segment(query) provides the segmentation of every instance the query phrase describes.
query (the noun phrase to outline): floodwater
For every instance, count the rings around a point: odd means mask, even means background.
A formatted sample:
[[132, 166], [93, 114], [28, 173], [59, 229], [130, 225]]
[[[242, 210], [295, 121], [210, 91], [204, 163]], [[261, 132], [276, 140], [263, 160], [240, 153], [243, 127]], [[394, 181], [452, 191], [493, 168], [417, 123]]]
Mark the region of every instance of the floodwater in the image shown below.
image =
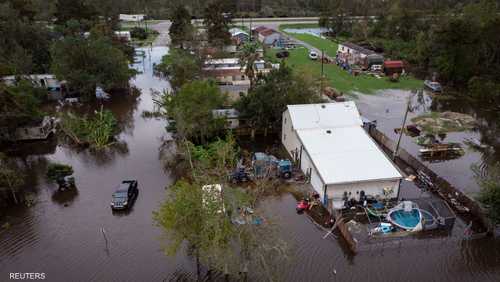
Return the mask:
[[[162, 250], [163, 243], [161, 230], [152, 222], [152, 213], [165, 196], [165, 187], [172, 183], [173, 177], [161, 166], [158, 149], [165, 134], [165, 121], [141, 118], [142, 111], [154, 109], [150, 89], [168, 89], [168, 82], [155, 78], [152, 74], [152, 63], [158, 62], [167, 49], [157, 47], [146, 51], [147, 58], [134, 66], [143, 72], [133, 82], [141, 91], [140, 97], [107, 103], [105, 107], [116, 113], [122, 127], [118, 149], [98, 154], [48, 143], [49, 150], [37, 150], [38, 156], [22, 155], [25, 160], [33, 163], [33, 187], [37, 200], [36, 205], [30, 208], [21, 206], [8, 210], [6, 216], [0, 218], [0, 223], [9, 222], [11, 227], [0, 231], [0, 281], [7, 281], [10, 272], [44, 272], [47, 281], [163, 281], [167, 280], [184, 281], [195, 277], [196, 269], [194, 260], [181, 251], [176, 257], [167, 257]], [[382, 248], [363, 248], [355, 257], [344, 250], [342, 242], [332, 237], [321, 239], [326, 232], [315, 225], [306, 216], [295, 214], [295, 199], [289, 194], [267, 198], [261, 205], [267, 217], [277, 224], [280, 236], [288, 242], [291, 250], [289, 263], [278, 267], [283, 281], [500, 281], [500, 240], [490, 238], [465, 241], [458, 233], [424, 240], [410, 239]], [[46, 183], [41, 172], [47, 160], [71, 164], [75, 171], [78, 192], [59, 194], [54, 184]], [[112, 213], [109, 207], [111, 193], [121, 179], [137, 178], [139, 182], [139, 196], [131, 211], [126, 213]]]
[[[450, 111], [469, 114], [476, 118], [478, 124], [477, 129], [468, 131], [448, 133], [440, 142], [447, 143], [460, 143], [465, 151], [464, 155], [458, 158], [442, 161], [432, 161], [419, 159], [427, 166], [454, 186], [469, 195], [473, 196], [480, 190], [470, 166], [474, 164], [484, 169], [490, 165], [500, 161], [500, 120], [498, 109], [493, 109], [488, 105], [478, 105], [464, 99], [438, 98], [427, 92], [418, 93], [414, 96], [410, 91], [394, 90], [385, 90], [375, 95], [357, 95], [356, 103], [362, 114], [368, 118], [378, 120], [377, 128], [393, 140], [397, 140], [399, 135], [394, 132], [394, 128], [401, 128], [408, 98], [411, 97], [410, 110], [406, 124], [412, 124], [411, 119], [424, 113], [435, 111], [439, 112]], [[418, 158], [420, 146], [416, 144], [416, 139], [403, 134], [400, 146]], [[481, 147], [470, 145], [469, 140], [476, 140], [481, 143]]]

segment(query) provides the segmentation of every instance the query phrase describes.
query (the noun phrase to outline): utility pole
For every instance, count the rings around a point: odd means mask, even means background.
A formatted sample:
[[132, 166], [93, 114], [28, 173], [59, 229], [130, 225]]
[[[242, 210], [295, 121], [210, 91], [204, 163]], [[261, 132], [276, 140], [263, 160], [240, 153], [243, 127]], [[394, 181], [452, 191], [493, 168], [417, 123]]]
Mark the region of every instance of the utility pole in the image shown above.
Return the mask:
[[320, 90], [320, 94], [322, 97], [324, 90], [323, 86], [324, 74], [324, 50], [321, 50], [321, 71]]
[[400, 144], [405, 127], [406, 122], [408, 114], [410, 107], [411, 99], [413, 96], [412, 94], [408, 99], [408, 100], [405, 113], [404, 116], [402, 126], [399, 135], [396, 147], [393, 153], [393, 160], [395, 160], [398, 154]]

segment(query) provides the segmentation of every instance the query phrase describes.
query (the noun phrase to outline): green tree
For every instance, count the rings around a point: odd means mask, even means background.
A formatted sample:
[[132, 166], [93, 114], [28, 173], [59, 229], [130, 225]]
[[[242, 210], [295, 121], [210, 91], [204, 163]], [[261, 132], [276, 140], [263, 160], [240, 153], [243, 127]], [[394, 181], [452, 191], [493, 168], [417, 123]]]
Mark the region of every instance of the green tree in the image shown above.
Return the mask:
[[178, 5], [174, 10], [169, 18], [171, 21], [171, 25], [169, 31], [170, 38], [173, 45], [180, 45], [182, 49], [186, 41], [192, 41], [195, 32], [195, 28], [191, 22], [191, 15], [184, 5]]
[[273, 70], [267, 75], [261, 78], [250, 92], [240, 100], [237, 106], [242, 116], [246, 117], [251, 125], [255, 129], [264, 129], [266, 134], [269, 127], [273, 130], [279, 130], [281, 126], [281, 120], [282, 114], [286, 109], [287, 105], [296, 104], [306, 104], [320, 101], [320, 97], [314, 90], [314, 83], [304, 76], [293, 73], [291, 68], [283, 64], [279, 70]]
[[481, 188], [479, 196], [479, 200], [484, 206], [488, 214], [488, 216], [494, 224], [500, 224], [500, 163], [497, 163], [489, 168], [486, 173], [481, 173], [480, 169], [476, 166], [473, 167], [476, 177], [476, 179]]
[[46, 90], [44, 89], [33, 87], [31, 81], [21, 79], [15, 86], [7, 86], [1, 83], [0, 84], [0, 129], [4, 131], [8, 135], [14, 134], [16, 128], [38, 119], [43, 115], [42, 111], [40, 111], [40, 105], [46, 94]]
[[255, 62], [259, 59], [259, 55], [257, 51], [259, 47], [257, 43], [253, 42], [246, 42], [242, 48], [239, 53], [239, 60], [241, 68], [244, 69], [245, 75], [250, 79], [250, 83], [251, 89], [255, 82], [256, 77]]
[[46, 73], [49, 67], [51, 58], [49, 51], [50, 42], [52, 38], [47, 26], [30, 20], [12, 7], [9, 2], [0, 3], [0, 76], [5, 75], [13, 74]]
[[208, 37], [208, 41], [211, 45], [222, 49], [223, 46], [230, 44], [231, 38], [229, 31], [232, 21], [231, 17], [223, 0], [215, 0], [208, 4], [204, 12], [204, 23]]
[[156, 70], [160, 72], [169, 78], [170, 84], [174, 90], [174, 91], [178, 91], [183, 85], [189, 82], [199, 79], [201, 75], [201, 61], [195, 56], [191, 54], [187, 51], [182, 49], [171, 49], [168, 54], [163, 57], [161, 63], [156, 66]]
[[[201, 280], [199, 266], [201, 261], [208, 269], [208, 275], [213, 270], [229, 275], [234, 275], [251, 266], [259, 275], [271, 281], [280, 270], [276, 267], [283, 263], [286, 256], [287, 245], [275, 236], [276, 232], [269, 220], [259, 226], [250, 223], [258, 211], [251, 215], [240, 213], [242, 207], [254, 207], [255, 201], [251, 191], [229, 187], [227, 174], [234, 169], [237, 159], [238, 151], [233, 137], [229, 134], [225, 140], [218, 140], [203, 146], [198, 146], [186, 141], [180, 149], [190, 163], [190, 170], [193, 174], [188, 174], [188, 179], [183, 179], [178, 181], [168, 189], [168, 196], [157, 211], [153, 213], [154, 220], [164, 231], [168, 241], [166, 251], [169, 256], [177, 253], [184, 242], [188, 243], [189, 248], [196, 259], [198, 280]], [[237, 217], [248, 222], [243, 225], [232, 224], [231, 219]], [[215, 189], [214, 183], [221, 184], [222, 191]]]
[[92, 21], [96, 20], [98, 12], [93, 5], [91, 5], [89, 1], [85, 0], [57, 0], [56, 5], [55, 18], [56, 16], [56, 24], [63, 24], [70, 20], [76, 20], [86, 24], [90, 26]]
[[67, 136], [78, 145], [89, 145], [96, 149], [102, 149], [112, 144], [115, 140], [115, 136], [118, 132], [118, 128], [116, 119], [110, 110], [103, 110], [101, 107], [101, 111], [96, 111], [92, 117], [80, 117], [70, 112], [65, 113], [61, 115], [60, 127]]
[[18, 200], [16, 194], [24, 183], [24, 176], [13, 162], [9, 161], [4, 155], [0, 154], [0, 191], [9, 191], [11, 194], [16, 204], [18, 204]]
[[136, 73], [129, 68], [127, 58], [122, 51], [115, 47], [109, 38], [103, 37], [98, 37], [91, 35], [88, 39], [77, 36], [68, 36], [54, 43], [51, 50], [53, 60], [52, 65], [52, 69], [55, 75], [61, 80], [66, 80], [70, 87], [85, 94], [92, 94], [96, 86], [101, 86], [105, 89], [124, 88], [128, 87], [129, 79]]
[[217, 85], [212, 81], [194, 81], [183, 85], [178, 92], [173, 95], [167, 93], [163, 95], [160, 105], [166, 108], [169, 116], [173, 117], [176, 122], [176, 127], [181, 139], [194, 140], [194, 141], [204, 143], [218, 132], [224, 128], [225, 123], [223, 119], [213, 117], [212, 110], [223, 107], [228, 98], [221, 93]]

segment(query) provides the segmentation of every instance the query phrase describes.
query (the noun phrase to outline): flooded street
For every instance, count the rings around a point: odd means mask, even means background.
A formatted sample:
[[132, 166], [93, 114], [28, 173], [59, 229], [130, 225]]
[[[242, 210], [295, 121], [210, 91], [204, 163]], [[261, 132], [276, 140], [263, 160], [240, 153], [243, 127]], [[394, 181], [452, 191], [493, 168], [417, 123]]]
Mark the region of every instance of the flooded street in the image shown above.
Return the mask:
[[[146, 59], [134, 65], [140, 72], [132, 83], [142, 91], [137, 100], [128, 98], [113, 101], [105, 106], [116, 114], [123, 130], [119, 137], [121, 144], [114, 150], [97, 154], [61, 146], [56, 147], [54, 152], [46, 153], [40, 158], [72, 165], [76, 176], [77, 193], [58, 194], [56, 185], [46, 182], [41, 168], [34, 170], [33, 178], [39, 179], [35, 187], [37, 202], [31, 209], [21, 206], [9, 210], [0, 222], [9, 222], [12, 227], [0, 231], [0, 281], [7, 281], [9, 272], [45, 272], [47, 281], [152, 281], [177, 280], [180, 274], [195, 278], [195, 261], [181, 252], [175, 257], [167, 257], [162, 250], [161, 230], [153, 224], [152, 213], [165, 196], [165, 187], [172, 183], [173, 179], [160, 163], [158, 150], [166, 133], [164, 120], [142, 118], [142, 111], [154, 109], [150, 89], [161, 90], [169, 88], [168, 82], [152, 75], [152, 63], [157, 63], [168, 50], [164, 47], [155, 47], [151, 50], [146, 49]], [[295, 211], [296, 200], [289, 193], [266, 199], [261, 205], [268, 215], [280, 228], [279, 234], [290, 244], [291, 250], [290, 263], [279, 268], [283, 281], [500, 281], [500, 239], [462, 240], [462, 234], [451, 234], [428, 239], [411, 238], [398, 244], [363, 249], [355, 256], [348, 254], [340, 241], [332, 237], [322, 239], [326, 232], [311, 222], [306, 215], [298, 215]], [[139, 196], [133, 208], [127, 213], [112, 213], [109, 205], [112, 193], [122, 179], [137, 179], [139, 183]], [[378, 119], [380, 127], [392, 132], [392, 127], [401, 126], [396, 104], [387, 114], [380, 104], [381, 115], [370, 115], [368, 110], [376, 110], [377, 104], [360, 98], [358, 105], [368, 117]], [[449, 180], [469, 185], [471, 181], [463, 172], [465, 168], [447, 164]], [[467, 153], [467, 157], [480, 159], [479, 155]], [[405, 138], [404, 147], [411, 146]], [[451, 134], [448, 138], [463, 138]]]

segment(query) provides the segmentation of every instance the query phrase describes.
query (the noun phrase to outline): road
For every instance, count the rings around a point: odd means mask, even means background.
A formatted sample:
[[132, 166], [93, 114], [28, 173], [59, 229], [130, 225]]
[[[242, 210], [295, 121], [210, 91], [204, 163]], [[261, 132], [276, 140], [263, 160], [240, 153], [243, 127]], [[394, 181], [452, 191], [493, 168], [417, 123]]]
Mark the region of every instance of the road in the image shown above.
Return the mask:
[[153, 43], [154, 48], [155, 47], [166, 46], [170, 44], [169, 30], [171, 23], [170, 21], [164, 21], [151, 25], [151, 28], [159, 32], [159, 34]]

